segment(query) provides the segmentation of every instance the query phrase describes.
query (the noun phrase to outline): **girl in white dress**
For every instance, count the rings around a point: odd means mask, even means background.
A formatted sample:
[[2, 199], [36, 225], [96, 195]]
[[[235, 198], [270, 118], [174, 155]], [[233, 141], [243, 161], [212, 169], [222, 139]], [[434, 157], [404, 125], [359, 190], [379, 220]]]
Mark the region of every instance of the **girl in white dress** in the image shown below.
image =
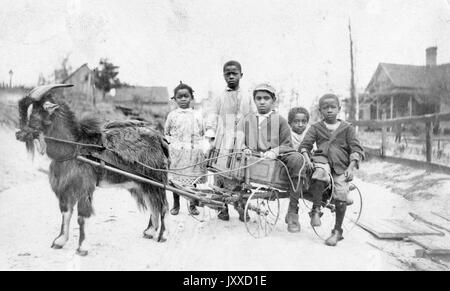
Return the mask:
[[[189, 85], [181, 83], [174, 89], [174, 97], [172, 97], [179, 107], [169, 113], [165, 125], [164, 133], [169, 143], [170, 157], [171, 161], [170, 168], [175, 169], [186, 167], [186, 169], [180, 170], [175, 170], [175, 172], [183, 175], [169, 174], [169, 179], [173, 180], [182, 184], [189, 185], [199, 176], [206, 174], [206, 170], [203, 164], [200, 163], [205, 160], [205, 156], [202, 150], [202, 144], [204, 132], [203, 122], [201, 116], [190, 107], [193, 100], [193, 90]], [[173, 208], [170, 211], [172, 215], [178, 215], [180, 207], [179, 195], [173, 192], [174, 202]], [[198, 215], [199, 211], [197, 210], [194, 202], [190, 202], [189, 211], [192, 215]], [[198, 183], [203, 183], [205, 179], [202, 178]], [[198, 163], [199, 165], [192, 167], [187, 167]]]

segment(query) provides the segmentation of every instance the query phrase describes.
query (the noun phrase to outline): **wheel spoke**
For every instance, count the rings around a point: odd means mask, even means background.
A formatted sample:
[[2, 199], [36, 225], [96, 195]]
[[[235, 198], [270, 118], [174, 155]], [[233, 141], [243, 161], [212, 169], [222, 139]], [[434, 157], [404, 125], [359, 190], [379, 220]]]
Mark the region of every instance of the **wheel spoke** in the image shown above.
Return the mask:
[[[277, 221], [279, 216], [279, 202], [278, 197], [275, 193], [261, 192], [259, 188], [257, 192], [253, 192], [249, 197], [245, 206], [244, 215], [249, 215], [251, 219], [245, 221], [247, 230], [251, 235], [257, 238], [261, 237], [266, 236], [272, 232]], [[275, 206], [270, 203], [277, 203], [277, 207], [273, 207]]]

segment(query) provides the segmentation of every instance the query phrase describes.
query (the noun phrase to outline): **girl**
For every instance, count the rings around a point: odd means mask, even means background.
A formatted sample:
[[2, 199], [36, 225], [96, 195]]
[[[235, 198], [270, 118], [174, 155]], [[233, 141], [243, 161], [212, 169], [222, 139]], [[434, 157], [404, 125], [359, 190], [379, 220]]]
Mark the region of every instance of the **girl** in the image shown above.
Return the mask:
[[[204, 133], [203, 125], [201, 117], [191, 108], [191, 103], [194, 99], [193, 90], [189, 85], [181, 83], [174, 89], [174, 100], [179, 107], [169, 113], [165, 124], [164, 133], [170, 144], [170, 153], [171, 163], [170, 168], [174, 169], [188, 167], [182, 170], [178, 170], [175, 172], [183, 175], [169, 174], [169, 178], [183, 184], [191, 184], [195, 179], [195, 177], [182, 176], [184, 175], [197, 176], [204, 175], [206, 171], [203, 165], [197, 165], [193, 167], [188, 166], [202, 162], [205, 158], [203, 151], [201, 149], [201, 144]], [[180, 207], [179, 196], [173, 192], [174, 202], [173, 208], [170, 211], [172, 215], [178, 215]], [[189, 208], [189, 212], [193, 215], [198, 215], [199, 211], [196, 208], [195, 203], [191, 200]], [[205, 182], [203, 178], [199, 183]]]

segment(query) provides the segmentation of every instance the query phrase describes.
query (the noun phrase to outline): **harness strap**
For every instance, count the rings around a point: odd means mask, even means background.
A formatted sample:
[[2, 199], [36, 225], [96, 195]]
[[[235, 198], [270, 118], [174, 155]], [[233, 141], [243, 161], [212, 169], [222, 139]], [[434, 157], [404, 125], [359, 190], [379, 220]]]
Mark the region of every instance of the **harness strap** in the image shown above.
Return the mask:
[[64, 143], [71, 144], [79, 146], [88, 147], [98, 148], [101, 149], [105, 149], [105, 147], [100, 145], [94, 144], [88, 144], [72, 141], [50, 137], [45, 136], [44, 138], [48, 140], [50, 140]]

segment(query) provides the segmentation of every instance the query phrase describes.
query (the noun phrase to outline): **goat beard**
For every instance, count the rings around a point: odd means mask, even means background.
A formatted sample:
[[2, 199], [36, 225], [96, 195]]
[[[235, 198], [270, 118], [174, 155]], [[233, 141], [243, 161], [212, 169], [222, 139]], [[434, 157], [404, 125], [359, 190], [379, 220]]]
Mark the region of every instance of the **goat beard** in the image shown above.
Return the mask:
[[25, 142], [26, 143], [26, 147], [29, 159], [30, 158], [33, 162], [34, 158], [34, 154], [35, 150], [34, 140], [30, 140]]
[[44, 155], [46, 151], [46, 147], [47, 147], [44, 136], [45, 135], [41, 132], [38, 137], [38, 138], [34, 140], [34, 142], [36, 146], [37, 151], [42, 155]]

